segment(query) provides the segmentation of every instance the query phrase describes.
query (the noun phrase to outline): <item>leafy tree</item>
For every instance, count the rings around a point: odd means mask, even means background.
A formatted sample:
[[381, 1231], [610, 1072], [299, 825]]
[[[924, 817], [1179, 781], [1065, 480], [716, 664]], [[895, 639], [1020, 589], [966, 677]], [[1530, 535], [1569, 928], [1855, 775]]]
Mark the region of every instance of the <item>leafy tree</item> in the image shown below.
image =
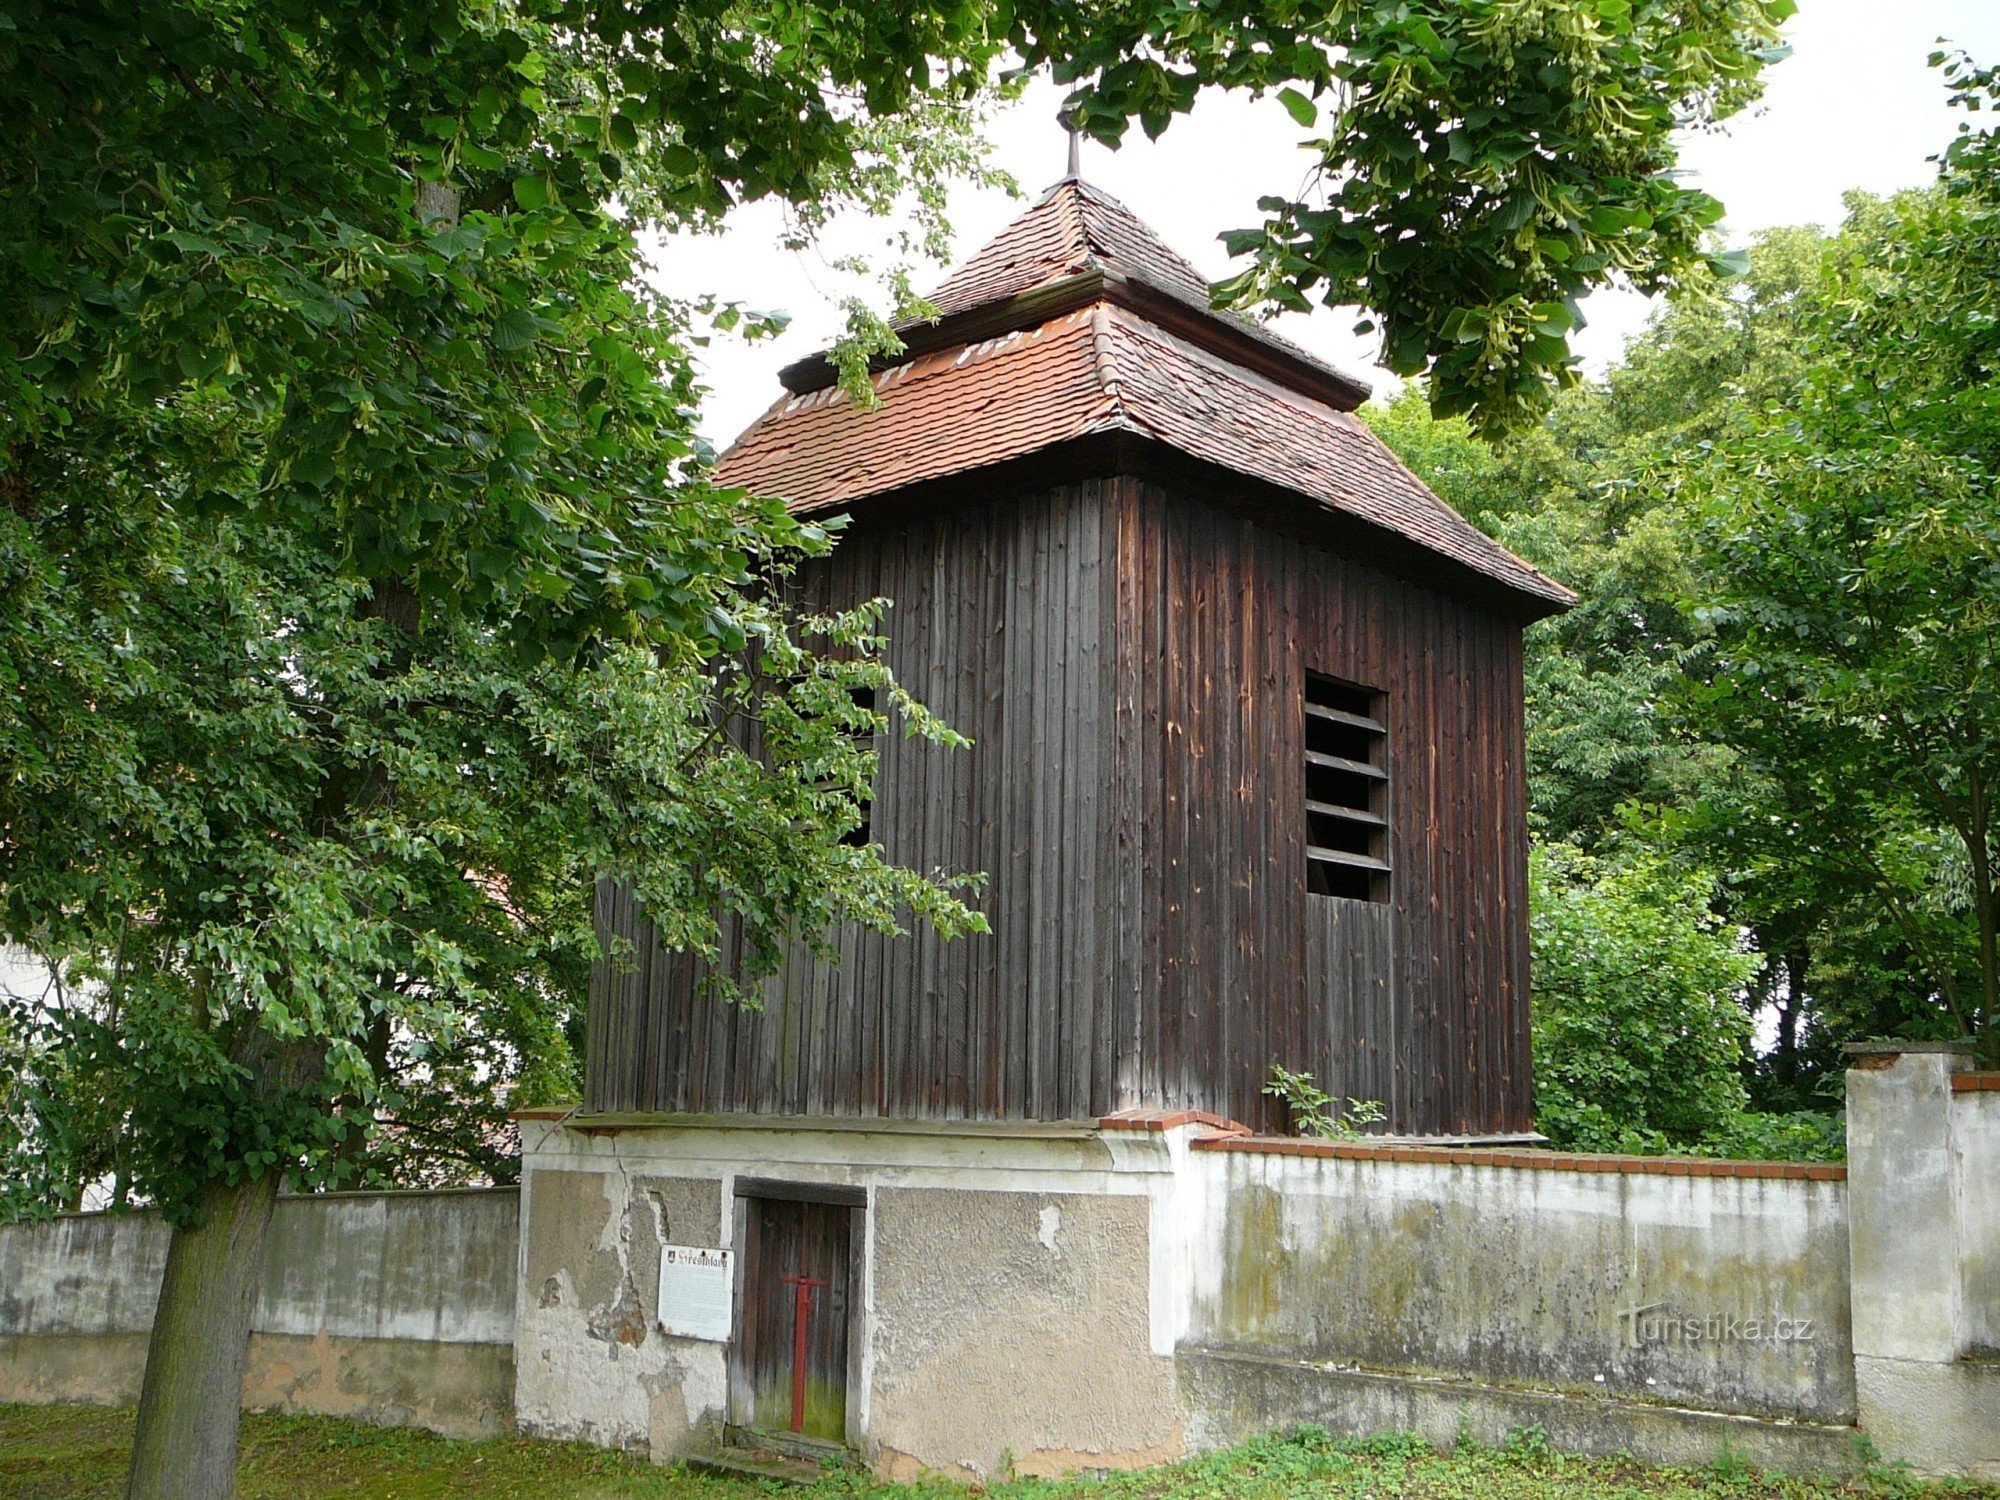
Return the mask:
[[[0, 930], [53, 960], [78, 1002], [13, 1008], [7, 1037], [34, 1077], [6, 1101], [19, 1152], [68, 1151], [75, 1172], [108, 1133], [119, 1171], [175, 1223], [135, 1442], [132, 1494], [227, 1494], [250, 1297], [279, 1178], [307, 1187], [382, 1168], [376, 1114], [420, 1127], [412, 1080], [561, 1074], [568, 988], [590, 949], [581, 896], [596, 876], [632, 878], [670, 945], [707, 950], [725, 913], [742, 926], [751, 971], [788, 935], [847, 921], [973, 926], [948, 877], [898, 870], [840, 841], [871, 774], [853, 689], [871, 686], [911, 730], [951, 740], [877, 665], [880, 611], [798, 620], [770, 587], [831, 538], [768, 501], [709, 488], [693, 430], [689, 351], [703, 324], [746, 315], [645, 287], [639, 232], [699, 229], [749, 197], [790, 202], [805, 232], [843, 203], [883, 213], [908, 185], [934, 240], [942, 181], [977, 166], [976, 113], [1005, 55], [1061, 67], [1091, 131], [1114, 140], [1132, 117], [1155, 131], [1211, 82], [1280, 90], [1303, 121], [1317, 92], [1334, 104], [1321, 160], [1353, 167], [1335, 202], [1281, 208], [1245, 294], [1293, 302], [1319, 283], [1378, 308], [1401, 366], [1435, 362], [1439, 392], [1495, 427], [1530, 409], [1565, 366], [1563, 298], [1618, 274], [1655, 286], [1686, 273], [1714, 203], [1669, 181], [1673, 129], [1744, 103], [1789, 0], [1484, 3], [1218, 13], [1181, 6], [700, 4], [667, 8], [604, 0], [304, 4], [304, 0], [0, 0], [0, 104], [16, 135], [0, 181]], [[88, 1127], [54, 1107], [75, 1079], [102, 1093]], [[889, 335], [864, 321], [845, 350], [850, 379]]]
[[[1393, 7], [1357, 5], [1284, 13], [1284, 27], [1241, 29], [1234, 13], [1191, 10], [1161, 44], [1169, 58], [1217, 57], [1227, 79], [1262, 85], [1288, 75], [1330, 106], [1322, 122], [1312, 98], [1292, 87], [1281, 93], [1300, 125], [1324, 127], [1310, 145], [1318, 166], [1306, 194], [1264, 199], [1265, 225], [1225, 237], [1254, 263], [1224, 286], [1231, 296], [1303, 308], [1314, 291], [1329, 305], [1359, 303], [1381, 327], [1385, 363], [1398, 374], [1427, 372], [1430, 401], [1437, 415], [1470, 413], [1482, 434], [1496, 436], [1545, 409], [1555, 391], [1576, 383], [1567, 348], [1581, 295], [1613, 275], [1649, 292], [1672, 290], [1703, 266], [1702, 244], [1722, 206], [1672, 176], [1673, 131], [1693, 121], [1724, 118], [1756, 96], [1761, 65], [1784, 55], [1776, 29], [1796, 9], [1791, 0], [1733, 7], [1578, 0], [1421, 0]], [[1145, 57], [1110, 67], [1105, 76], [1151, 93], [1150, 129], [1192, 81]], [[1079, 55], [1100, 67], [1105, 42]]]
[[1756, 956], [1743, 951], [1732, 928], [1712, 915], [1709, 883], [1649, 851], [1613, 863], [1558, 844], [1535, 847], [1530, 866], [1537, 1125], [1558, 1146], [1586, 1150], [1640, 1152], [1699, 1148], [1724, 1139], [1747, 1103], [1739, 1065], [1749, 1042], [1749, 1023], [1736, 998], [1759, 966]]
[[[1840, 232], [1793, 241], [1770, 319], [1784, 326], [1761, 379], [1678, 466], [1698, 547], [1687, 593], [1699, 634], [1716, 638], [1689, 662], [1697, 685], [1676, 707], [1686, 729], [1725, 751], [1678, 835], [1730, 871], [1731, 904], [1783, 965], [1768, 971], [1778, 1044], [1756, 1084], [1759, 1096], [1786, 1107], [1809, 1097], [1838, 1065], [1837, 1042], [1858, 1035], [1979, 1035], [1992, 1056], [1992, 894], [1976, 871], [1991, 864], [1992, 829], [1975, 814], [1991, 781], [1990, 586], [1979, 559], [1991, 556], [1996, 464], [1993, 303], [2000, 160], [1992, 132], [1966, 127], [1945, 154], [1940, 186], [1884, 202], [1854, 196]], [[1993, 72], [1940, 54], [1958, 104], [1992, 104]], [[1940, 765], [1900, 715], [1911, 705], [1947, 743]]]
[[1757, 238], [1744, 276], [1684, 297], [1656, 316], [1603, 381], [1565, 394], [1542, 425], [1496, 446], [1479, 442], [1462, 422], [1431, 420], [1412, 396], [1369, 414], [1378, 431], [1446, 498], [1582, 594], [1578, 609], [1530, 629], [1526, 667], [1531, 819], [1537, 835], [1617, 858], [1638, 845], [1721, 874], [1714, 899], [1768, 959], [1742, 998], [1749, 1010], [1771, 1016], [1776, 1045], [1746, 1065], [1753, 1101], [1776, 1112], [1824, 1110], [1822, 1083], [1839, 1069], [1838, 1041], [1855, 1035], [1936, 1033], [1943, 1013], [1936, 988], [1866, 879], [1810, 852], [1821, 822], [1787, 783], [1783, 758], [1748, 759], [1684, 683], [1709, 671], [1710, 624], [1683, 607], [1716, 563], [1690, 540], [1702, 529], [1701, 477], [1719, 443], [1740, 431], [1744, 412], [1784, 411], [1824, 355], [1812, 342], [1828, 260], [1842, 241], [1813, 229], [1778, 229]]
[[1785, 405], [1751, 412], [1688, 479], [1705, 497], [1704, 564], [1694, 600], [1713, 641], [1692, 709], [1707, 732], [1739, 752], [1742, 780], [1778, 788], [1766, 818], [1736, 822], [1729, 832], [1754, 863], [1803, 865], [1884, 910], [1929, 978], [1944, 1023], [2000, 1059], [2000, 835], [1993, 808], [2000, 770], [2000, 444], [1994, 276], [2000, 265], [2000, 179], [1970, 164], [1993, 159], [1966, 152], [1939, 190], [1856, 206], [1814, 292], [1804, 379]]
[[[160, 4], [16, 8], [0, 38], [0, 96], [32, 145], [5, 168], [0, 554], [7, 623], [0, 640], [0, 907], [9, 936], [52, 958], [87, 1003], [23, 1008], [10, 1022], [36, 1072], [20, 1149], [88, 1171], [96, 1135], [68, 1104], [80, 1079], [112, 1106], [129, 1181], [175, 1223], [135, 1443], [133, 1494], [227, 1493], [250, 1298], [279, 1175], [305, 1187], [354, 1175], [356, 1136], [380, 1107], [410, 1116], [387, 1072], [392, 1051], [450, 1069], [473, 1036], [510, 1046], [509, 1076], [561, 1070], [560, 1012], [541, 1007], [590, 942], [580, 903], [597, 875], [631, 877], [671, 943], [712, 946], [719, 912], [741, 919], [753, 969], [789, 931], [915, 913], [951, 932], [976, 921], [942, 886], [839, 843], [870, 769], [850, 738], [857, 682], [943, 738], [873, 665], [874, 616], [795, 622], [760, 587], [828, 538], [768, 503], [705, 488], [692, 435], [691, 310], [643, 289], [633, 224], [598, 207], [617, 190], [662, 221], [710, 215], [739, 191], [866, 197], [868, 140], [821, 99], [820, 75], [855, 76], [854, 45], [899, 99], [894, 48], [805, 27], [795, 110], [726, 17], [638, 48], [656, 103], [696, 86], [687, 132], [640, 132], [616, 67], [618, 27], [585, 37], [555, 12]], [[881, 145], [924, 175], [928, 148], [915, 136]], [[649, 182], [625, 172], [618, 151], [660, 166]], [[676, 65], [685, 46], [712, 57], [706, 72]]]

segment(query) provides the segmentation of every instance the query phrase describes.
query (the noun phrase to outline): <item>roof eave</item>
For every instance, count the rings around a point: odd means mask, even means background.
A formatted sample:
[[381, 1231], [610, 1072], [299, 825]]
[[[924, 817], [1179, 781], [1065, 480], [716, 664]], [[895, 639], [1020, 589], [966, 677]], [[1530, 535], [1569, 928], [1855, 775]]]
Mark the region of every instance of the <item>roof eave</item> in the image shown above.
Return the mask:
[[1343, 508], [1319, 496], [1187, 450], [1167, 438], [1121, 419], [948, 474], [814, 501], [792, 502], [791, 509], [799, 516], [822, 517], [865, 506], [871, 517], [891, 518], [906, 504], [928, 504], [932, 498], [962, 490], [969, 497], [991, 497], [996, 478], [1017, 472], [1023, 485], [1054, 477], [1065, 483], [1088, 476], [1135, 472], [1141, 463], [1159, 473], [1162, 459], [1211, 474], [1226, 475], [1247, 494], [1260, 494], [1280, 503], [1316, 541], [1345, 546], [1365, 541], [1368, 549], [1403, 575], [1434, 581], [1441, 574], [1459, 594], [1472, 596], [1521, 625], [1564, 613], [1580, 601], [1575, 592], [1537, 572], [1534, 585], [1480, 568], [1372, 519]]

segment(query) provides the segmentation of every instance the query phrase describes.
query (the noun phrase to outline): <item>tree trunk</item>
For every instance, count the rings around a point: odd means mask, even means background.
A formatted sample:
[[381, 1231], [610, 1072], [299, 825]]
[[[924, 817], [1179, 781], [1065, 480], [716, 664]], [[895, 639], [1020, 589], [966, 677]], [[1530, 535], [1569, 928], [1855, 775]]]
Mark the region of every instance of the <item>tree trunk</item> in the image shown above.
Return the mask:
[[279, 1173], [271, 1170], [237, 1184], [212, 1183], [201, 1193], [202, 1221], [197, 1228], [174, 1228], [148, 1350], [127, 1490], [128, 1500], [227, 1500], [234, 1495], [238, 1431], [247, 1346], [267, 1236], [279, 1185]]
[[[191, 1226], [174, 1228], [156, 1310], [142, 1385], [127, 1500], [226, 1500], [234, 1494], [236, 1448], [247, 1347], [268, 1232], [284, 1169], [273, 1163], [257, 1176], [231, 1184], [217, 1177], [196, 1191]], [[266, 1103], [317, 1080], [326, 1061], [323, 1042], [279, 1041], [254, 1025], [240, 1030], [227, 1049], [231, 1061], [250, 1070], [257, 1099]]]
[[1784, 974], [1785, 1002], [1779, 1007], [1775, 1072], [1786, 1093], [1786, 1108], [1799, 1108], [1799, 1102], [1795, 1097], [1800, 1075], [1798, 1039], [1805, 1002], [1808, 960], [1803, 951], [1791, 950], [1784, 954], [1781, 961]]

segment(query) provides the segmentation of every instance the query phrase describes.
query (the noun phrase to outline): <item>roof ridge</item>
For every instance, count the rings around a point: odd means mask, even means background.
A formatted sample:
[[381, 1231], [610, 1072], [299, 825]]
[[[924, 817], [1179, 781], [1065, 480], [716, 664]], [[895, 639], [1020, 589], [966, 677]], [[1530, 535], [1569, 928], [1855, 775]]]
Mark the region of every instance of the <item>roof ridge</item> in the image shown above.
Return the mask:
[[[1093, 234], [1090, 216], [1082, 211], [1086, 205], [1108, 213], [1122, 216], [1144, 244], [1155, 250], [1172, 266], [1185, 272], [1190, 279], [1205, 290], [1211, 283], [1194, 263], [1165, 240], [1135, 211], [1116, 196], [1097, 186], [1077, 179], [1078, 216], [1093, 249], [1117, 262], [1119, 253], [1108, 234]], [[1141, 272], [1144, 267], [1130, 267]]]
[[[1065, 179], [1051, 187], [1050, 198], [1058, 205], [1057, 212], [1066, 218], [1068, 235], [1079, 264], [1089, 259], [1095, 250], [1090, 234], [1088, 222], [1081, 210], [1082, 186], [1081, 179]], [[1062, 191], [1067, 185], [1078, 190], [1067, 194]]]

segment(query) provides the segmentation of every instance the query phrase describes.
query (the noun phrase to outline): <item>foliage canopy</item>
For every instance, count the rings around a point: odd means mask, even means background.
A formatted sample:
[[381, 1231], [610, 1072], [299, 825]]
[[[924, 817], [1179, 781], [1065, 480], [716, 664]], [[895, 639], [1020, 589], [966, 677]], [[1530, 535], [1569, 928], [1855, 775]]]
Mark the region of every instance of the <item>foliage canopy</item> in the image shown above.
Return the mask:
[[[582, 893], [593, 875], [637, 877], [671, 942], [711, 945], [718, 908], [746, 921], [753, 968], [785, 932], [912, 913], [955, 931], [976, 923], [945, 877], [896, 870], [838, 840], [867, 784], [849, 690], [873, 685], [913, 730], [949, 740], [873, 663], [874, 619], [796, 620], [767, 585], [831, 539], [770, 501], [710, 489], [694, 432], [692, 355], [709, 323], [768, 328], [757, 316], [646, 285], [641, 232], [700, 230], [740, 201], [780, 197], [809, 229], [846, 204], [884, 213], [907, 188], [933, 245], [944, 181], [981, 168], [972, 130], [1004, 63], [1057, 68], [1088, 131], [1114, 142], [1133, 118], [1154, 134], [1210, 84], [1278, 91], [1302, 125], [1326, 107], [1321, 200], [1278, 204], [1239, 298], [1358, 297], [1385, 319], [1399, 366], [1433, 362], [1438, 398], [1498, 427], [1532, 410], [1564, 368], [1562, 300], [1614, 274], [1664, 286], [1692, 266], [1713, 203], [1667, 179], [1675, 123], [1721, 117], [1748, 100], [1790, 0], [1518, 0], [1214, 11], [1175, 4], [850, 7], [519, 0], [496, 6], [9, 0], [0, 5], [0, 97], [25, 146], [0, 167], [0, 565], [5, 613], [0, 650], [0, 927], [65, 965], [66, 992], [16, 1009], [12, 1034], [37, 1067], [5, 1104], [21, 1144], [36, 1143], [45, 1205], [97, 1170], [172, 1201], [204, 1173], [360, 1170], [347, 1126], [394, 1100], [418, 1133], [423, 1081], [513, 1080], [533, 1055], [560, 1074], [566, 1005], [590, 946]], [[493, 1163], [491, 1106], [440, 1141], [441, 1157]], [[64, 1119], [78, 1126], [67, 1155], [48, 1135]]]
[[[1994, 223], [2000, 168], [1992, 131], [1966, 128], [1944, 154], [1939, 185], [1879, 201], [1855, 196], [1840, 230], [1780, 229], [1758, 237], [1741, 278], [1696, 289], [1664, 309], [1602, 382], [1564, 395], [1544, 423], [1496, 447], [1479, 443], [1463, 423], [1436, 421], [1409, 395], [1370, 415], [1379, 432], [1445, 496], [1583, 595], [1577, 610], [1532, 629], [1526, 666], [1532, 825], [1549, 847], [1536, 890], [1610, 934], [1643, 929], [1669, 870], [1764, 958], [1746, 977], [1711, 976], [1772, 1028], [1766, 1053], [1740, 1062], [1754, 1106], [1777, 1114], [1782, 1147], [1790, 1112], [1823, 1110], [1845, 1039], [1978, 1037], [1993, 1056], [1991, 791], [1995, 769], [1994, 567], [2000, 558]], [[1960, 58], [1938, 57], [1959, 102], [1991, 104], [1995, 77]], [[1698, 986], [1687, 998], [1686, 1023], [1739, 1030]], [[1605, 997], [1605, 1005], [1647, 1004], [1643, 994]]]

